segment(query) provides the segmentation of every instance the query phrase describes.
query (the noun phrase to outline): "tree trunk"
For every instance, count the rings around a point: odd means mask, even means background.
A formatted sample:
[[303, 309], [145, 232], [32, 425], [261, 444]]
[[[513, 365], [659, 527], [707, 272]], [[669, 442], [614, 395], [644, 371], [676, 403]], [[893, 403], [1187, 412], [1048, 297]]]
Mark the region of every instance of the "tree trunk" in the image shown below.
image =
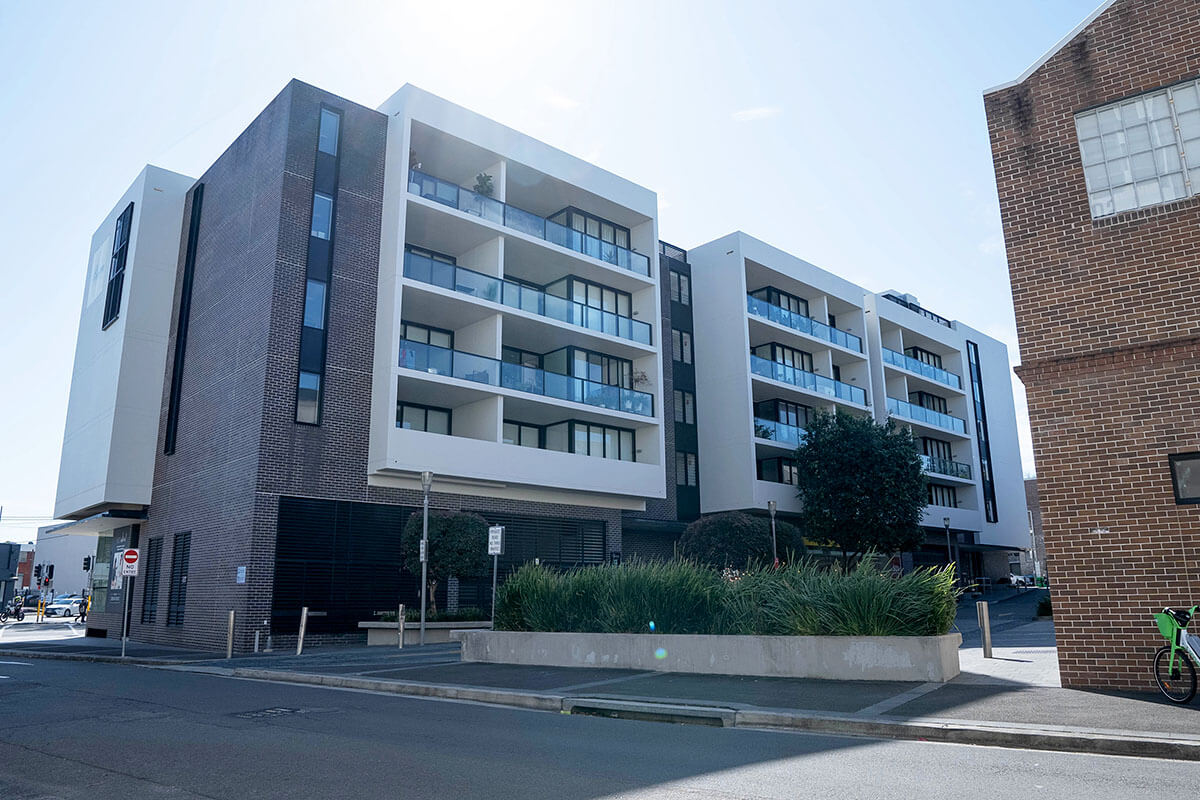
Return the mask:
[[435, 579], [431, 579], [428, 584], [427, 592], [429, 615], [431, 616], [435, 615], [437, 611], [436, 600], [436, 589], [438, 581]]

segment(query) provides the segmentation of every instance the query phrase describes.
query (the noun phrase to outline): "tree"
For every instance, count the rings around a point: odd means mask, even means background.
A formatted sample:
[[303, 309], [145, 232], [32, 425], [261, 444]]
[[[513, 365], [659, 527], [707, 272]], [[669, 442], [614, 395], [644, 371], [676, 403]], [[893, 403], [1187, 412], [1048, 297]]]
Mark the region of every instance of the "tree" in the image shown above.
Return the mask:
[[[462, 578], [478, 577], [486, 574], [490, 562], [487, 555], [487, 523], [482, 517], [468, 512], [448, 513], [431, 513], [429, 517], [428, 570], [427, 594], [431, 612], [436, 613], [435, 591], [438, 583], [451, 577]], [[419, 575], [421, 570], [419, 554], [422, 535], [422, 514], [418, 512], [410, 515], [404, 527], [401, 538], [401, 551], [406, 568], [415, 575]]]
[[[772, 563], [772, 547], [770, 523], [768, 519], [740, 512], [728, 512], [706, 516], [689, 524], [680, 540], [680, 552], [684, 557], [717, 569], [728, 567], [743, 569], [753, 560], [766, 565]], [[803, 540], [797, 528], [777, 519], [776, 536], [778, 553], [781, 560], [786, 560], [793, 555], [802, 556], [805, 552]]]
[[798, 496], [802, 502], [801, 525], [810, 539], [834, 542], [842, 549], [844, 563], [848, 565], [850, 555], [873, 550], [885, 553], [912, 551], [925, 539], [919, 523], [926, 503], [926, 485], [917, 444], [910, 430], [896, 426], [890, 419], [882, 426], [869, 417], [859, 417], [840, 411], [835, 414], [818, 412], [806, 427], [807, 435], [796, 451]]

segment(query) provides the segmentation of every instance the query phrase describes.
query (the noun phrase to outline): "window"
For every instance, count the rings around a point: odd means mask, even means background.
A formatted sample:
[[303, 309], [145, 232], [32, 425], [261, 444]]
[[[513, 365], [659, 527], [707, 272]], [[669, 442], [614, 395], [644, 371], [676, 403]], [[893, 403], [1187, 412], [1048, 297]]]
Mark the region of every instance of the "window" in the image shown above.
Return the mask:
[[[1178, 453], [1168, 455], [1169, 465], [1176, 505], [1200, 503], [1200, 453]], [[1032, 511], [1029, 524], [1032, 531]]]
[[427, 344], [448, 349], [453, 349], [453, 341], [454, 333], [450, 331], [406, 322], [402, 322], [401, 331], [401, 338], [418, 343]]
[[675, 456], [677, 485], [694, 487], [698, 485], [697, 456], [693, 453], [676, 452]]
[[548, 218], [552, 221], [600, 240], [604, 242], [628, 249], [630, 237], [629, 230], [624, 227], [582, 211], [573, 207], [567, 207]]
[[117, 219], [115, 229], [113, 250], [110, 262], [110, 272], [107, 287], [105, 305], [102, 320], [102, 329], [108, 327], [119, 315], [123, 291], [123, 281], [126, 264], [134, 204], [130, 203]]
[[340, 122], [340, 115], [330, 109], [322, 108], [320, 114], [318, 144], [318, 151], [334, 156], [338, 155], [338, 142]]
[[319, 419], [321, 375], [315, 373], [303, 371], [299, 373], [298, 383], [296, 421], [302, 423], [318, 425]]
[[333, 197], [316, 191], [314, 195], [312, 217], [311, 236], [327, 240], [331, 239], [333, 212]]
[[319, 329], [324, 329], [325, 299], [325, 282], [309, 279], [306, 286], [306, 293], [303, 322], [304, 326]]
[[164, 454], [174, 454], [176, 446], [183, 373], [190, 316], [190, 309], [202, 206], [204, 183], [199, 183], [192, 192], [190, 221], [188, 231], [175, 336], [172, 370], [164, 444]]
[[406, 429], [422, 431], [447, 435], [451, 434], [451, 410], [449, 409], [406, 403], [397, 403], [397, 426]]
[[695, 398], [693, 393], [679, 390], [674, 390], [674, 421], [687, 424], [695, 424]]
[[776, 306], [796, 315], [807, 317], [809, 313], [809, 308], [807, 300], [779, 290], [773, 287], [765, 287], [750, 293], [750, 296]]
[[570, 424], [573, 431], [571, 439], [573, 453], [626, 461], [635, 461], [636, 457], [634, 432], [630, 430], [573, 421]]
[[934, 367], [940, 369], [942, 368], [942, 360], [940, 355], [929, 351], [919, 347], [914, 346], [905, 349], [905, 354], [923, 363]]
[[812, 409], [805, 405], [783, 400], [773, 399], [756, 403], [754, 407], [754, 413], [757, 418], [796, 427], [805, 427], [808, 423]]
[[190, 549], [190, 532], [175, 534], [173, 547], [169, 591], [167, 621], [167, 626], [182, 625], [184, 618]]
[[669, 275], [670, 285], [671, 300], [686, 306], [690, 305], [690, 276], [671, 270]]
[[1092, 217], [1097, 218], [1174, 200], [1196, 193], [1200, 171], [1200, 98], [1195, 80], [1076, 115], [1075, 122]]
[[944, 486], [933, 484], [928, 484], [928, 501], [930, 505], [949, 508], [957, 508], [958, 505], [955, 487]]
[[910, 393], [909, 398], [910, 402], [923, 408], [935, 411], [943, 414], [948, 413], [947, 408], [947, 402], [945, 398], [922, 391], [918, 391]]
[[162, 537], [157, 537], [149, 540], [147, 545], [144, 574], [141, 622], [145, 624], [155, 623], [156, 618], [157, 604], [161, 566], [162, 544]]
[[529, 448], [542, 448], [542, 432], [539, 426], [505, 420], [503, 424], [503, 442]]
[[687, 364], [693, 364], [692, 337], [690, 333], [672, 329], [672, 352], [674, 360]]
[[751, 351], [753, 355], [807, 372], [813, 372], [813, 358], [810, 353], [775, 343], [769, 343], [754, 347]]
[[836, 317], [834, 314], [831, 313], [827, 315], [827, 323], [830, 328], [837, 328]]
[[986, 409], [983, 390], [980, 360], [977, 344], [967, 340], [968, 365], [975, 411], [977, 440], [980, 458], [980, 473], [984, 499], [985, 517], [988, 522], [994, 523], [998, 520], [993, 469], [991, 464], [989, 436]]
[[793, 485], [798, 484], [798, 468], [793, 458], [769, 458], [758, 461], [758, 478], [765, 481]]
[[949, 441], [935, 439], [928, 437], [921, 437], [922, 447], [923, 453], [927, 456], [947, 460], [952, 460], [952, 456], [951, 445]]

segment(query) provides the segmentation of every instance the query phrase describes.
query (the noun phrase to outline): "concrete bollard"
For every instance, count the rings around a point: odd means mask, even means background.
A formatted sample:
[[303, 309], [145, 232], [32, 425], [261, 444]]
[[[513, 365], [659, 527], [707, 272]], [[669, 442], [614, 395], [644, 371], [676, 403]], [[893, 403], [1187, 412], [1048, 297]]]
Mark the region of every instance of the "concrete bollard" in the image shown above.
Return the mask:
[[398, 607], [398, 613], [397, 617], [398, 625], [398, 648], [402, 649], [404, 645], [405, 611], [405, 606], [402, 602]]
[[235, 622], [235, 611], [230, 609], [228, 617], [227, 643], [226, 652], [226, 659], [231, 659], [233, 652], [233, 646]]
[[984, 658], [992, 658], [992, 649], [990, 627], [989, 607], [987, 601], [978, 601], [976, 604], [978, 621], [980, 629]]

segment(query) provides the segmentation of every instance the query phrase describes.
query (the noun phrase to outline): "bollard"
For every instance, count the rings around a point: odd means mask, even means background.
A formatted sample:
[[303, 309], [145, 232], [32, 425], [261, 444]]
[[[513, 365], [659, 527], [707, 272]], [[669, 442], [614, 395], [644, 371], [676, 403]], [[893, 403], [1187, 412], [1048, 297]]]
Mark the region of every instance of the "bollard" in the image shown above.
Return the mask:
[[992, 651], [989, 610], [987, 601], [978, 601], [976, 604], [984, 657], [987, 658], [992, 658]]
[[308, 614], [308, 607], [303, 607], [302, 610], [296, 652], [297, 657], [302, 654], [306, 625]]
[[264, 652], [273, 652], [273, 647], [272, 634], [268, 633], [267, 638], [266, 646]]
[[398, 608], [398, 613], [397, 617], [398, 623], [398, 648], [402, 649], [404, 645], [405, 611], [405, 606], [402, 602]]
[[260, 652], [260, 631], [256, 629], [254, 639], [254, 653], [256, 654]]
[[226, 659], [232, 659], [235, 620], [235, 611], [230, 609], [228, 617], [227, 643], [226, 652]]

